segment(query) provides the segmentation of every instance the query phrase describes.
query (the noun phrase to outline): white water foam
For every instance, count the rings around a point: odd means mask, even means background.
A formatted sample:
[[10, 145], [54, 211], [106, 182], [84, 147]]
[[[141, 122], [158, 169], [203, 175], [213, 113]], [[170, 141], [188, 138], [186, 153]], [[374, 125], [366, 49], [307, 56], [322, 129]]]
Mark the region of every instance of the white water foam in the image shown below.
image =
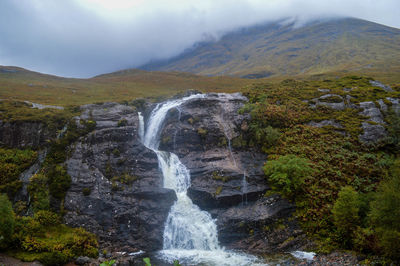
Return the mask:
[[312, 252], [296, 251], [292, 252], [290, 254], [295, 257], [299, 259], [306, 259], [308, 261], [312, 261], [314, 258], [316, 254], [317, 253]]
[[[179, 107], [183, 103], [192, 99], [201, 98], [206, 97], [202, 93], [180, 99], [168, 101], [157, 105], [152, 112], [147, 123], [146, 129], [141, 138], [145, 146], [152, 150], [157, 154], [159, 165], [163, 175], [163, 183], [165, 188], [173, 189], [176, 192], [177, 200], [172, 207], [169, 213], [165, 226], [163, 238], [163, 250], [159, 253], [162, 259], [171, 262], [177, 259], [184, 264], [194, 265], [198, 264], [215, 265], [256, 265], [258, 260], [256, 257], [241, 253], [226, 251], [218, 243], [217, 227], [215, 221], [208, 212], [200, 210], [198, 206], [194, 204], [187, 195], [187, 190], [190, 186], [190, 175], [189, 171], [180, 161], [178, 157], [173, 153], [158, 150], [160, 136], [164, 120], [169, 110]], [[139, 113], [140, 128], [144, 128], [144, 123]]]

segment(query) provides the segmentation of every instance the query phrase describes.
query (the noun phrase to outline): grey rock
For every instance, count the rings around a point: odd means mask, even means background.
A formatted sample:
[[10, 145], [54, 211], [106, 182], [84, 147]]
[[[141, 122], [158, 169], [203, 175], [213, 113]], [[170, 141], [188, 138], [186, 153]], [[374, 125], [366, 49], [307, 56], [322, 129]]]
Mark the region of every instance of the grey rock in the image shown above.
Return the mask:
[[318, 91], [321, 92], [326, 93], [330, 92], [330, 89], [324, 89], [318, 88]]
[[394, 112], [398, 115], [400, 115], [400, 100], [397, 98], [387, 97], [386, 99], [390, 101], [392, 103], [392, 107], [391, 107]]
[[[260, 254], [281, 252], [286, 251], [294, 246], [299, 247], [306, 244], [302, 231], [296, 221], [287, 221], [296, 207], [277, 196], [273, 196], [268, 198], [264, 197], [256, 201], [244, 206], [236, 206], [219, 212], [217, 219], [217, 224], [219, 231], [219, 236], [221, 244], [232, 249], [243, 249], [251, 252]], [[297, 240], [292, 242], [292, 247], [288, 247], [282, 244], [290, 237]], [[277, 224], [283, 225], [284, 229], [277, 228]]]
[[358, 114], [365, 116], [366, 120], [362, 123], [362, 127], [363, 133], [359, 137], [360, 141], [365, 144], [373, 144], [377, 143], [385, 138], [387, 134], [385, 127], [383, 126], [385, 123], [383, 119], [383, 115], [373, 102], [361, 102], [359, 107], [363, 110]]
[[390, 86], [382, 84], [381, 82], [377, 81], [370, 80], [370, 83], [372, 86], [379, 87], [388, 92], [392, 92], [393, 90]]
[[387, 106], [382, 99], [380, 99], [377, 101], [380, 106], [380, 108], [382, 112], [386, 112], [388, 111], [388, 107]]
[[380, 111], [372, 101], [368, 102], [361, 102], [360, 104], [360, 108], [363, 109], [360, 113], [360, 115], [366, 116], [368, 119], [367, 121], [372, 121], [372, 122], [384, 124], [383, 117], [382, 113]]
[[[312, 102], [316, 103], [310, 105], [311, 108], [315, 108], [319, 106], [325, 106], [332, 109], [339, 110], [344, 110], [346, 107], [342, 96], [335, 94], [328, 94], [321, 96], [322, 97], [312, 99]], [[325, 100], [332, 97], [336, 97], [342, 99], [342, 101], [340, 102], [326, 102]]]
[[50, 141], [56, 138], [57, 134], [55, 130], [51, 130], [42, 123], [38, 122], [25, 122], [21, 121], [13, 122], [8, 122], [0, 121], [0, 145], [1, 145], [13, 148], [31, 148], [36, 149], [47, 146]]
[[78, 265], [83, 265], [87, 264], [91, 262], [91, 258], [85, 256], [82, 256], [78, 257], [75, 261], [75, 263]]
[[386, 131], [384, 126], [371, 124], [367, 122], [363, 122], [362, 125], [363, 132], [359, 137], [361, 142], [368, 144], [371, 144], [379, 142], [379, 141], [384, 139], [387, 135]]

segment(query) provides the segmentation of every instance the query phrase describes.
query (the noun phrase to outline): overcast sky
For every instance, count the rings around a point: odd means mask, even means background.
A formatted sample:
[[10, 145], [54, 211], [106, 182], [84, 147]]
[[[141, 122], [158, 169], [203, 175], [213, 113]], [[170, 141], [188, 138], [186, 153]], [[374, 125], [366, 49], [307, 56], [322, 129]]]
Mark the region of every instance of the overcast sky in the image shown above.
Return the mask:
[[233, 29], [295, 16], [299, 22], [303, 22], [311, 19], [338, 16], [351, 16], [368, 20], [395, 27], [400, 29], [400, 0], [223, 0], [60, 0], [0, 0], [0, 65], [14, 65], [45, 73], [71, 77], [86, 77], [141, 65], [152, 59], [166, 58], [178, 54], [195, 43], [211, 37], [217, 38]]

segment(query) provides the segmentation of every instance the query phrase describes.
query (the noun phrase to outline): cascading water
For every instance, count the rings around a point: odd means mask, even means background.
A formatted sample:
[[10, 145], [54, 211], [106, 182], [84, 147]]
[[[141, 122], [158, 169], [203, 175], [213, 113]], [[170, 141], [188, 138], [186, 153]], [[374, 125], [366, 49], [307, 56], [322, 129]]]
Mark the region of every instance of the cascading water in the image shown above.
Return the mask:
[[257, 258], [244, 254], [235, 253], [230, 251], [226, 251], [220, 247], [218, 242], [217, 227], [215, 221], [208, 212], [200, 210], [191, 200], [187, 195], [187, 190], [190, 186], [190, 174], [188, 169], [182, 164], [177, 156], [173, 153], [158, 150], [163, 123], [168, 111], [179, 106], [185, 102], [192, 99], [206, 97], [202, 94], [196, 94], [181, 99], [168, 101], [157, 105], [150, 115], [145, 131], [143, 117], [139, 113], [139, 123], [140, 121], [139, 133], [143, 143], [146, 147], [152, 150], [157, 154], [159, 165], [163, 175], [163, 184], [165, 188], [173, 189], [176, 192], [177, 200], [170, 210], [165, 226], [163, 238], [163, 249], [160, 253], [163, 259], [170, 261], [177, 259], [183, 263], [191, 265], [195, 264], [216, 265], [254, 265]]
[[248, 191], [247, 187], [246, 172], [244, 172], [243, 175], [241, 191], [242, 193], [242, 205], [247, 205], [247, 189]]

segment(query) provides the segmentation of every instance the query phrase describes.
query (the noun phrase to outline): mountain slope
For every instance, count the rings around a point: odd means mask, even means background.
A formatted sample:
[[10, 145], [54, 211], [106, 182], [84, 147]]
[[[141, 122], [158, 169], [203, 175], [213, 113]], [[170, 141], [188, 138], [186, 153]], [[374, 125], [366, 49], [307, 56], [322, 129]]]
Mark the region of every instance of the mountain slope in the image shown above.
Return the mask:
[[315, 22], [299, 28], [295, 28], [291, 25], [270, 24], [243, 29], [226, 35], [217, 42], [201, 43], [189, 51], [185, 52], [179, 56], [163, 62], [154, 62], [141, 67], [147, 70], [174, 71], [182, 71], [205, 75], [233, 75], [254, 78], [278, 75], [292, 75], [315, 74], [342, 71], [356, 72], [360, 71], [369, 73], [390, 71], [394, 73], [400, 73], [400, 30], [358, 19], [348, 18], [319, 22]]
[[155, 97], [173, 95], [179, 92], [191, 89], [200, 90], [206, 92], [212, 91], [221, 92], [237, 91], [242, 87], [253, 82], [245, 79], [230, 77], [206, 77], [188, 73], [172, 72], [151, 72], [135, 69], [125, 70], [98, 76], [88, 79], [80, 79], [66, 78], [43, 74], [16, 67], [12, 67], [0, 66], [0, 99], [25, 100], [43, 104], [70, 105], [77, 105], [98, 102], [127, 100], [139, 97]]

